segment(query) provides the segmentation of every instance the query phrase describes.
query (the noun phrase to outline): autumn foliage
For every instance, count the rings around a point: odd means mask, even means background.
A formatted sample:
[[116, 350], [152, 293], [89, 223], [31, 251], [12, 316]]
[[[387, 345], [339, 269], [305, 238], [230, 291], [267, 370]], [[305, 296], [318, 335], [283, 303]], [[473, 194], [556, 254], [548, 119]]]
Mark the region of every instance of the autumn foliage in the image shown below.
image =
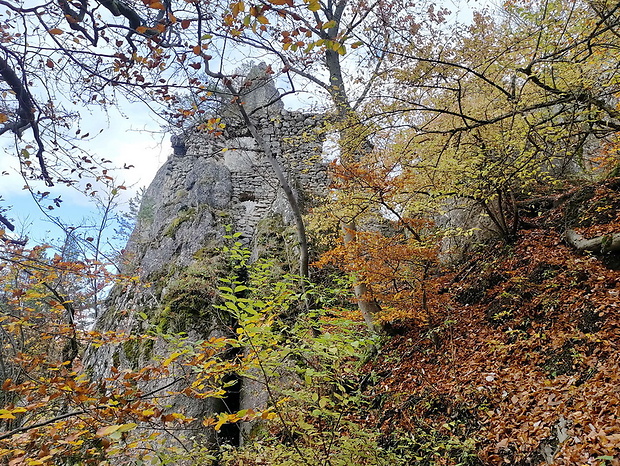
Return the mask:
[[[70, 298], [61, 295], [63, 288], [69, 285], [62, 279], [67, 276], [75, 283], [97, 273], [101, 283], [115, 283], [128, 289], [136, 286], [135, 277], [112, 276], [101, 267], [91, 267], [85, 263], [64, 261], [58, 256], [49, 259], [44, 248], [26, 249], [22, 246], [13, 244], [3, 235], [0, 300], [0, 325], [2, 332], [0, 354], [2, 383], [0, 417], [2, 423], [0, 458], [8, 465], [101, 464], [111, 460], [116, 464], [128, 464], [135, 458], [155, 461], [160, 450], [168, 457], [175, 456], [178, 446], [162, 447], [168, 435], [180, 426], [195, 424], [220, 428], [224, 423], [257, 418], [270, 419], [270, 413], [252, 410], [241, 413], [223, 413], [217, 418], [189, 418], [181, 411], [170, 409], [166, 400], [173, 395], [194, 399], [217, 398], [224, 394], [223, 379], [230, 373], [244, 370], [248, 362], [221, 357], [231, 348], [239, 345], [241, 341], [221, 337], [193, 343], [178, 335], [163, 335], [152, 329], [142, 335], [130, 335], [119, 332], [102, 332], [82, 327], [83, 317], [76, 313], [81, 301], [88, 302], [88, 288], [74, 289]], [[175, 349], [164, 359], [156, 359], [134, 369], [112, 365], [105, 376], [92, 377], [93, 354], [99, 348], [115, 349], [124, 346], [153, 343], [164, 338]]]
[[[451, 273], [444, 274], [429, 281], [437, 300], [431, 306], [440, 324], [432, 330], [415, 325], [404, 325], [402, 334], [393, 338], [376, 364], [367, 368], [382, 373], [384, 386], [372, 388], [376, 397], [385, 392], [389, 400], [383, 408], [391, 415], [378, 415], [376, 422], [386, 434], [396, 429], [428, 436], [432, 432], [438, 442], [465, 444], [469, 440], [475, 442], [478, 460], [470, 464], [540, 464], [553, 458], [553, 464], [613, 464], [620, 452], [620, 436], [617, 419], [620, 414], [620, 399], [617, 393], [618, 358], [617, 354], [619, 274], [616, 267], [596, 257], [580, 254], [564, 243], [557, 229], [566, 222], [581, 226], [588, 232], [618, 231], [618, 213], [595, 208], [617, 198], [617, 180], [597, 187], [588, 197], [590, 204], [575, 203], [589, 188], [574, 191], [566, 202], [536, 219], [536, 227], [520, 232], [522, 239], [512, 248], [499, 245], [494, 253], [477, 256]], [[458, 464], [444, 449], [445, 457], [432, 464]]]
[[[198, 464], [264, 464], [276, 457], [283, 464], [406, 464], [439, 465], [559, 464], [615, 464], [620, 461], [619, 328], [620, 268], [617, 251], [577, 252], [566, 239], [568, 229], [587, 238], [612, 238], [619, 233], [619, 70], [620, 4], [603, 1], [507, 0], [496, 14], [478, 10], [469, 24], [447, 22], [448, 12], [431, 4], [394, 1], [364, 1], [268, 0], [264, 2], [181, 0], [43, 2], [35, 7], [0, 0], [6, 14], [0, 18], [0, 135], [13, 133], [15, 154], [28, 189], [37, 192], [37, 183], [77, 185], [94, 198], [96, 182], [112, 185], [106, 159], [80, 154], [75, 143], [91, 137], [80, 129], [75, 108], [114, 105], [120, 91], [161, 104], [175, 130], [209, 131], [217, 138], [227, 127], [212, 109], [232, 103], [265, 157], [269, 158], [296, 216], [303, 277], [269, 275], [270, 262], [249, 263], [250, 253], [235, 243], [232, 274], [210, 284], [199, 274], [175, 285], [180, 296], [192, 283], [209, 290], [219, 289], [218, 304], [190, 310], [197, 315], [226, 312], [227, 334], [202, 340], [163, 330], [148, 314], [132, 307], [116, 311], [139, 322], [140, 334], [95, 331], [84, 323], [95, 296], [114, 283], [120, 295], [151, 285], [132, 277], [111, 275], [100, 261], [71, 261], [0, 231], [0, 463], [11, 465], [170, 463], [191, 452], [176, 448], [175, 429], [188, 426], [212, 436], [226, 425], [257, 420], [261, 434], [247, 450], [211, 444]], [[265, 75], [294, 94], [302, 87], [331, 101], [324, 129], [335, 142], [325, 203], [303, 217], [289, 180], [242, 101], [251, 85], [226, 66], [247, 50], [266, 58]], [[233, 377], [246, 377], [265, 386], [267, 405], [189, 417], [168, 400], [225, 398]], [[105, 370], [93, 376], [92, 360], [97, 349], [153, 348], [157, 344], [167, 347], [166, 356], [150, 353], [129, 367], [111, 359]], [[313, 275], [309, 273], [305, 221], [321, 249]], [[372, 330], [380, 327], [390, 338], [367, 334], [353, 312], [355, 300]], [[62, 201], [46, 190], [37, 194], [55, 207]], [[15, 228], [2, 206], [0, 222], [10, 230]]]

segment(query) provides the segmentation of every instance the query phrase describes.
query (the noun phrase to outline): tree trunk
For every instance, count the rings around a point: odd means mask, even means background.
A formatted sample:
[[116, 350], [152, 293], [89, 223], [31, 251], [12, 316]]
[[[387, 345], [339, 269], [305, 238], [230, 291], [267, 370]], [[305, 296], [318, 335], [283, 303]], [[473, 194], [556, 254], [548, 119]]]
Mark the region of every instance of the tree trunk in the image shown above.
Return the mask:
[[615, 252], [620, 251], [620, 233], [605, 235], [590, 239], [585, 238], [573, 230], [567, 230], [564, 236], [567, 243], [569, 244], [579, 251], [586, 251], [598, 254], [604, 254], [610, 252]]
[[[375, 300], [369, 297], [369, 290], [367, 285], [362, 280], [354, 284], [353, 289], [358, 307], [368, 327], [371, 332], [379, 333], [383, 330], [381, 325], [378, 322], [377, 316], [381, 308]], [[354, 243], [356, 240], [356, 234], [357, 230], [355, 224], [351, 222], [346, 223], [342, 221], [341, 226], [343, 234], [343, 239], [345, 246]]]

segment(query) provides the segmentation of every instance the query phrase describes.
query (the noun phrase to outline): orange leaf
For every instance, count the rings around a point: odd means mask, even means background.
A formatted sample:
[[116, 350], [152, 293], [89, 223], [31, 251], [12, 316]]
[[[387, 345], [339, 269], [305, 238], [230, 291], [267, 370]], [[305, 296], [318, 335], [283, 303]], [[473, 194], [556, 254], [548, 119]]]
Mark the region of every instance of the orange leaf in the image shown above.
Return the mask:
[[64, 31], [58, 28], [53, 28], [49, 30], [48, 29], [48, 33], [54, 35], [58, 35], [63, 34]]

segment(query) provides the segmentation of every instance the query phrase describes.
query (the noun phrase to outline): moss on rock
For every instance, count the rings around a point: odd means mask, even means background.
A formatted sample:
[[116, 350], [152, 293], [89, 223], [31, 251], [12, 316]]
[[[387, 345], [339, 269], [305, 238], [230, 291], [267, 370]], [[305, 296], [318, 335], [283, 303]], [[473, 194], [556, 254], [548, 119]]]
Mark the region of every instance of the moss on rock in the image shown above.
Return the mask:
[[193, 220], [196, 214], [196, 208], [187, 208], [180, 211], [179, 214], [171, 223], [166, 229], [163, 234], [165, 237], [169, 237], [174, 238], [176, 233], [182, 224], [188, 221]]

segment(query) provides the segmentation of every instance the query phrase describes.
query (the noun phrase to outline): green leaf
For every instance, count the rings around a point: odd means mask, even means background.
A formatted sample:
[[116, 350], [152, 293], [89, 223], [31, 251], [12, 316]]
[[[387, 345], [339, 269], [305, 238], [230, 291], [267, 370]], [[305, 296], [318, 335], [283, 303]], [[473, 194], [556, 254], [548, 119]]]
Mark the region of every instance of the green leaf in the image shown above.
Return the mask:
[[137, 425], [136, 423], [126, 423], [128, 424], [124, 424], [119, 427], [118, 432], [126, 432], [134, 429], [138, 426]]

